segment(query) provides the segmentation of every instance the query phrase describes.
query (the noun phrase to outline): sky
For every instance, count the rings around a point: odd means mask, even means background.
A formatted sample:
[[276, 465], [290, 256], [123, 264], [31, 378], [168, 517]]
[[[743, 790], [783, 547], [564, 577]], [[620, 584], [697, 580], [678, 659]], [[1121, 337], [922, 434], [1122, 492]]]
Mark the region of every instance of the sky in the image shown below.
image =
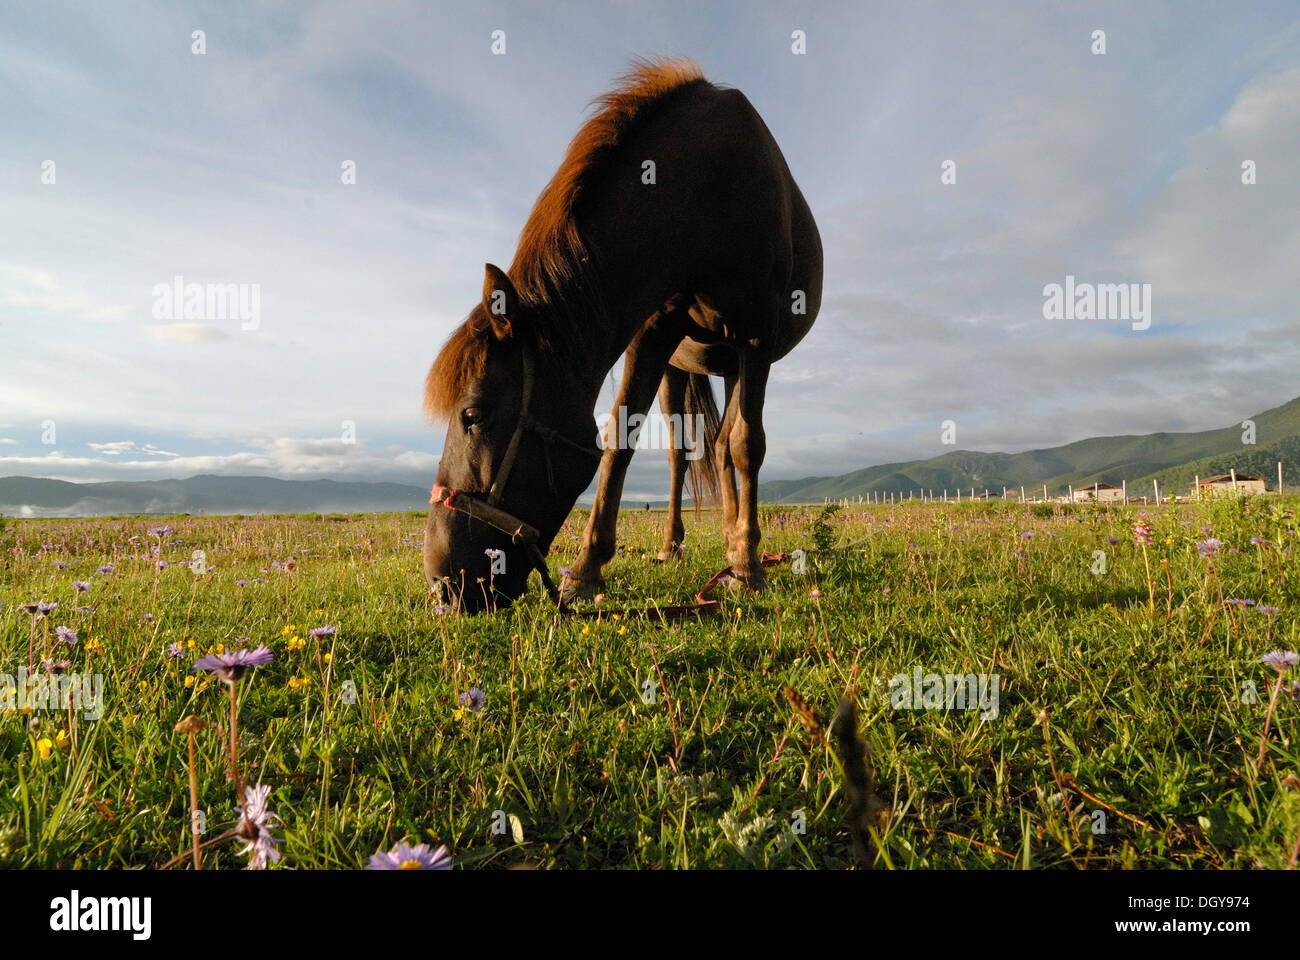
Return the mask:
[[[743, 90], [775, 136], [819, 224], [826, 259], [822, 311], [805, 341], [773, 369], [767, 396], [765, 480], [824, 475], [963, 449], [1016, 452], [1101, 435], [1222, 428], [1300, 395], [1300, 8], [1293, 3], [1099, 3], [1082, 12], [1036, 3], [552, 3], [9, 3], [0, 8], [0, 473], [77, 480], [148, 479], [207, 473], [432, 483], [444, 432], [421, 415], [422, 379], [442, 343], [480, 297], [484, 262], [509, 264], [521, 226], [595, 97], [639, 55], [688, 55], [713, 81]], [[1150, 295], [1149, 327], [1121, 317], [1048, 317], [1045, 287], [1075, 284], [1136, 284]], [[165, 298], [176, 279], [244, 293], [244, 307], [192, 317]], [[661, 499], [668, 485], [662, 450], [635, 457], [625, 495]], [[609, 409], [616, 367], [595, 413]], [[493, 53], [493, 31], [505, 31], [505, 54]]]

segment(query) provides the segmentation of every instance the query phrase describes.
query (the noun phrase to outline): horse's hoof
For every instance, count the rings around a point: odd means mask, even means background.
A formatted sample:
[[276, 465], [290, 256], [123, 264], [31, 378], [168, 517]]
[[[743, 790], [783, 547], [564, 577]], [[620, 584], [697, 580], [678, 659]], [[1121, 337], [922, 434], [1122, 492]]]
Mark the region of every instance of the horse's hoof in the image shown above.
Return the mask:
[[732, 595], [743, 594], [752, 594], [763, 590], [766, 585], [766, 575], [760, 568], [756, 573], [746, 577], [733, 572], [726, 584], [727, 592]]
[[564, 602], [569, 602], [577, 599], [594, 600], [598, 594], [602, 594], [605, 587], [603, 579], [589, 580], [581, 580], [565, 576], [559, 587], [560, 598]]
[[660, 564], [673, 560], [679, 560], [683, 558], [683, 552], [680, 547], [670, 549], [661, 549], [652, 562]]

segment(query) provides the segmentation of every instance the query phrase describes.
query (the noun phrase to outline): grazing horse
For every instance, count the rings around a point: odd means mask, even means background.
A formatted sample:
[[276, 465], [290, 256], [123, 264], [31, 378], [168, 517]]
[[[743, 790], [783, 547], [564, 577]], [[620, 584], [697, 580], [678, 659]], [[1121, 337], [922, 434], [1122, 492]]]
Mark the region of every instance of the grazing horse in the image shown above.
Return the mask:
[[[481, 301], [447, 340], [425, 379], [425, 408], [431, 419], [449, 424], [426, 525], [423, 563], [431, 588], [450, 587], [452, 598], [468, 613], [517, 599], [534, 567], [551, 589], [543, 558], [577, 499], [599, 469], [598, 489], [577, 560], [560, 585], [560, 597], [592, 597], [605, 586], [600, 571], [615, 553], [615, 529], [624, 478], [636, 441], [619, 443], [619, 416], [645, 415], [657, 393], [670, 423], [704, 423], [704, 430], [675, 429], [669, 457], [673, 491], [661, 559], [677, 554], [682, 540], [681, 488], [689, 471], [696, 496], [720, 492], [728, 560], [737, 579], [756, 590], [762, 586], [757, 486], [765, 449], [762, 413], [770, 365], [787, 354], [811, 328], [820, 307], [823, 265], [818, 228], [771, 133], [743, 93], [712, 84], [687, 60], [638, 61], [614, 90], [600, 97], [524, 225], [510, 270], [486, 265]], [[599, 440], [593, 420], [603, 378], [622, 354], [626, 360], [612, 418]], [[707, 376], [723, 377], [726, 403], [719, 415]]]

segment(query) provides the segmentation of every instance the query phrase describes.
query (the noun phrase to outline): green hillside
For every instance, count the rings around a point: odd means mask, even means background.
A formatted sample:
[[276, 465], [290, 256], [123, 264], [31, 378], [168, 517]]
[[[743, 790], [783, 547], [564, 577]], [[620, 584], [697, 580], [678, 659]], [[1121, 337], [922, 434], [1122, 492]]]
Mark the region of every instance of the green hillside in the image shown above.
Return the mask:
[[1217, 429], [1191, 433], [1164, 433], [1090, 438], [1062, 446], [1013, 454], [955, 451], [930, 459], [874, 466], [835, 477], [818, 477], [761, 483], [760, 497], [773, 502], [809, 502], [882, 493], [918, 494], [922, 490], [988, 490], [1000, 493], [1003, 486], [1018, 490], [1021, 485], [1040, 493], [1045, 483], [1051, 496], [1063, 493], [1069, 485], [1085, 486], [1095, 482], [1128, 483], [1131, 490], [1147, 490], [1154, 478], [1169, 490], [1190, 488], [1194, 474], [1207, 476], [1234, 468], [1276, 482], [1276, 462], [1283, 460], [1287, 483], [1300, 483], [1300, 397], [1255, 416], [1256, 445], [1243, 445], [1240, 422]]

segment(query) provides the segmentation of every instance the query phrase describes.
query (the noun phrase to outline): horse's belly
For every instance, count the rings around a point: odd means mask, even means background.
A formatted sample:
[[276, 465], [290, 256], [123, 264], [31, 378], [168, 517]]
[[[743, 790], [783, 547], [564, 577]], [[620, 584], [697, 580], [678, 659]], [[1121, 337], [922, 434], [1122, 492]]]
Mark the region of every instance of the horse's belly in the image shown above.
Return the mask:
[[688, 337], [681, 342], [670, 361], [672, 365], [687, 372], [720, 376], [735, 374], [738, 369], [736, 350], [730, 345], [725, 343], [703, 343]]

